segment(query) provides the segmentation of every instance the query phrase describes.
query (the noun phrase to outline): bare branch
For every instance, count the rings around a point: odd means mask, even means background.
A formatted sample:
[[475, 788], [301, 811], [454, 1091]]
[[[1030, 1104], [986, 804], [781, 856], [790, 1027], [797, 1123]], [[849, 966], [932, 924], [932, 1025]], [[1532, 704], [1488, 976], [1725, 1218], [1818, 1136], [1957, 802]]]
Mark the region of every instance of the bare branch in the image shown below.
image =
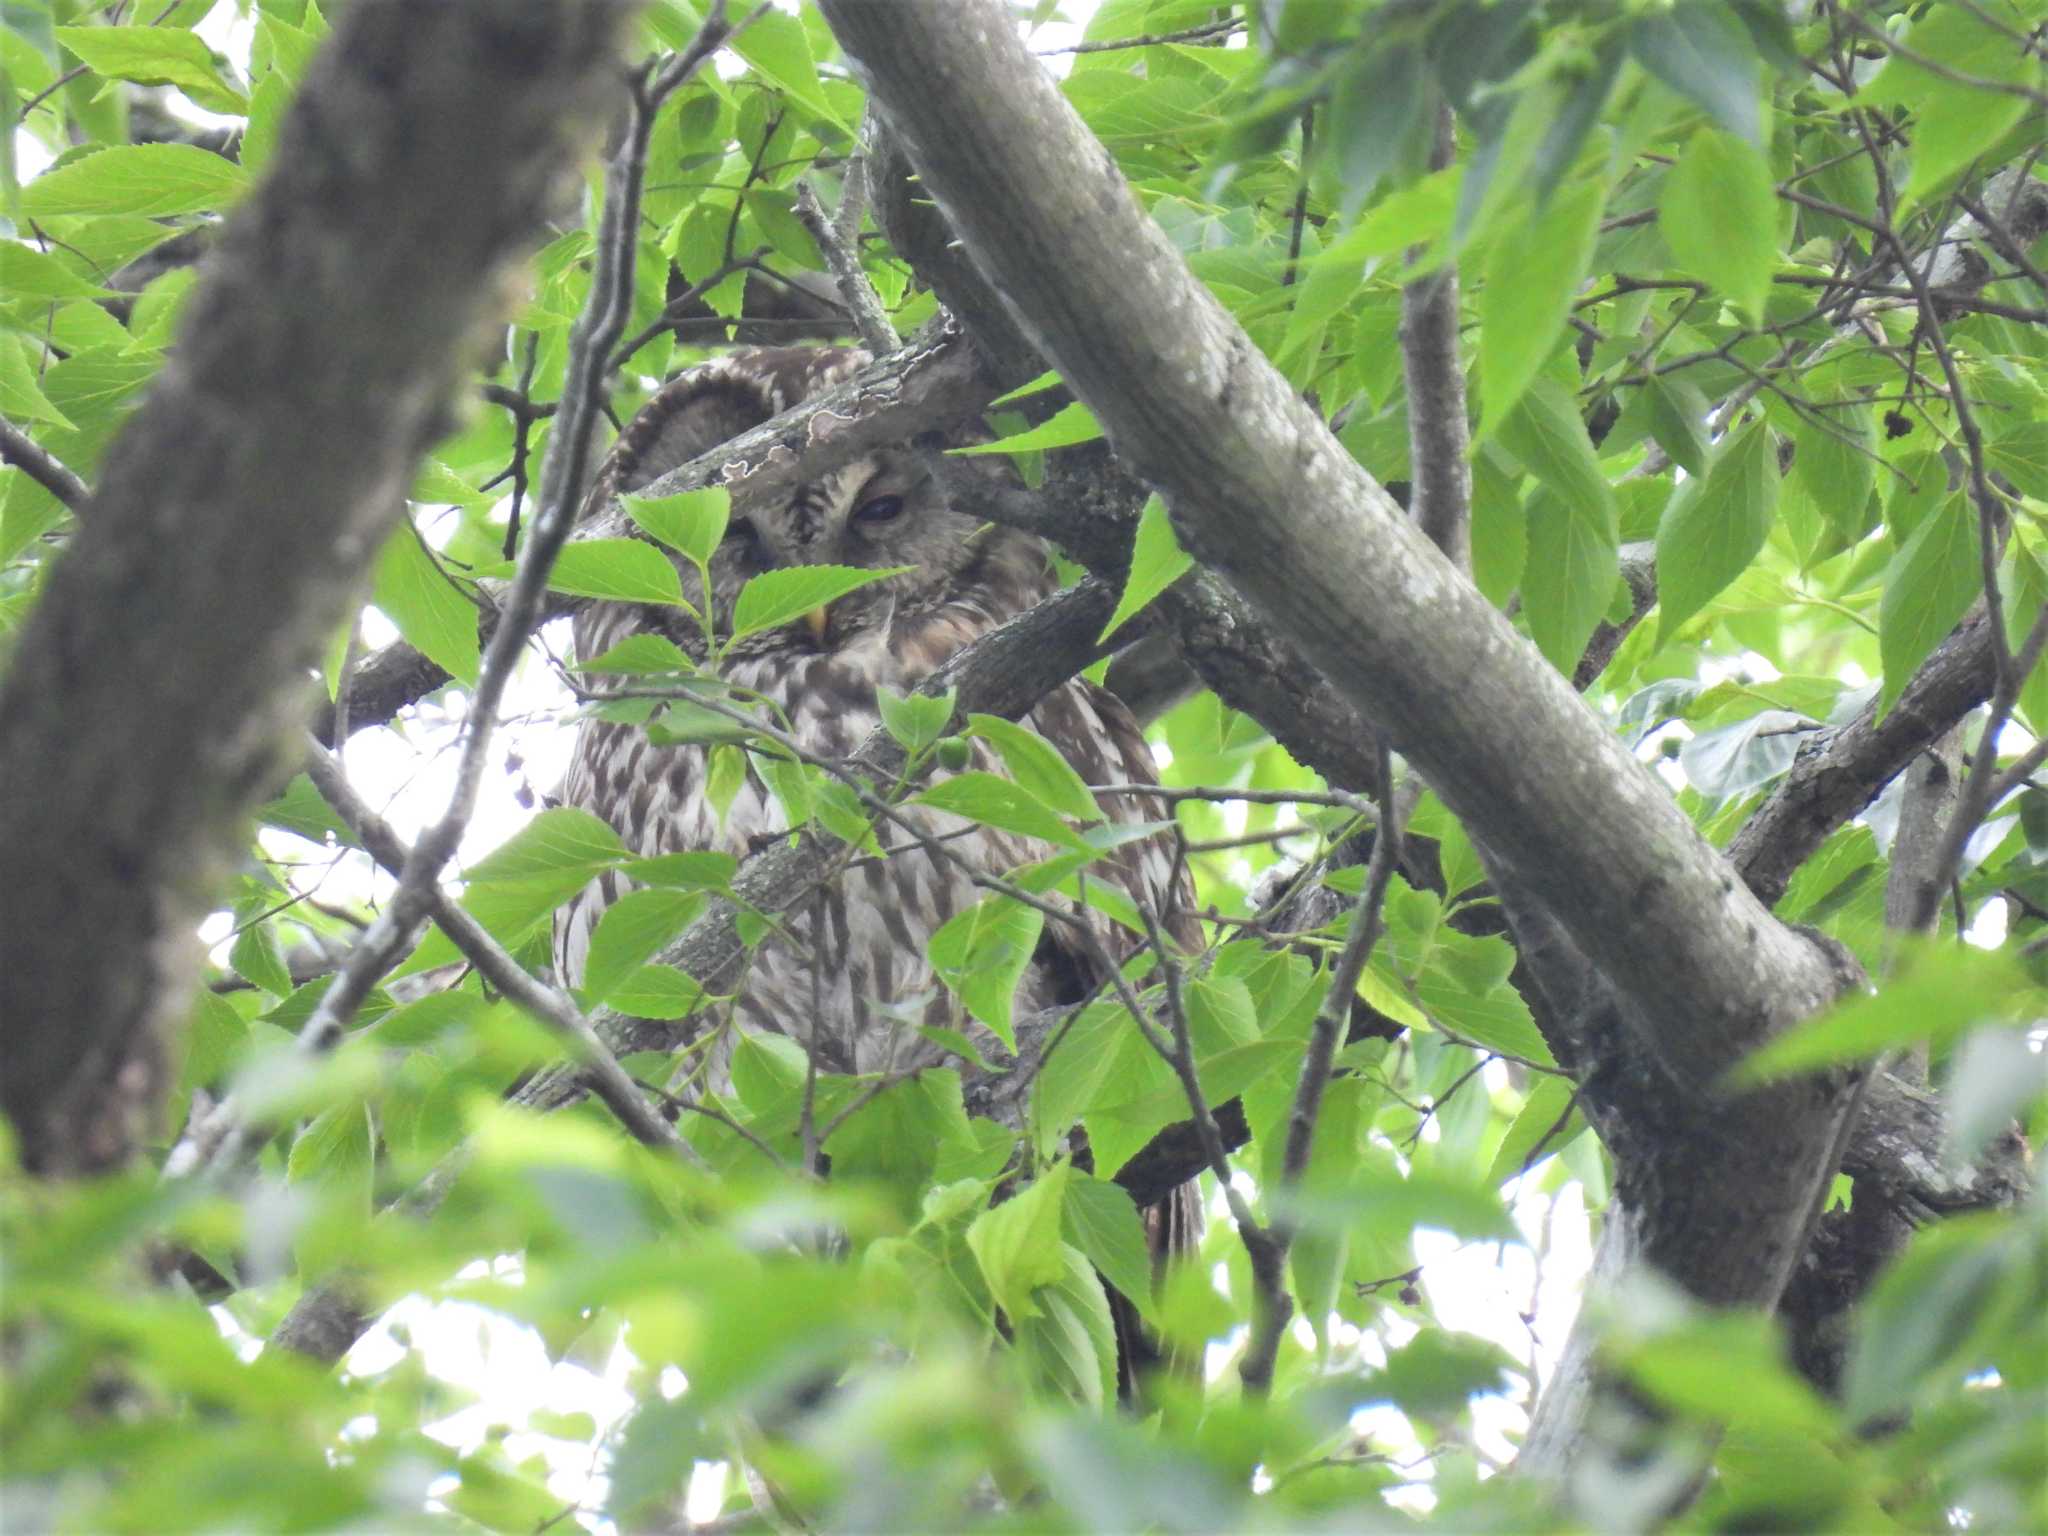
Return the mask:
[[13, 464], [39, 483], [73, 512], [79, 512], [90, 498], [91, 492], [86, 482], [40, 445], [23, 430], [4, 417], [0, 417], [0, 463]]

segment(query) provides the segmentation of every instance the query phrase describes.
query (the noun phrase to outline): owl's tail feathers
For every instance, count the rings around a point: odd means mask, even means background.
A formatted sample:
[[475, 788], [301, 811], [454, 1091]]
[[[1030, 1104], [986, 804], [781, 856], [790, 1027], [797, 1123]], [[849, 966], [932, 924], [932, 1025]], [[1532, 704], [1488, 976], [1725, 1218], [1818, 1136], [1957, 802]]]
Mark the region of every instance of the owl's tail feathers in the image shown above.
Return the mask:
[[[1135, 1305], [1112, 1287], [1108, 1292], [1118, 1348], [1118, 1395], [1123, 1404], [1142, 1406], [1146, 1379], [1162, 1369], [1199, 1383], [1203, 1365], [1201, 1348], [1181, 1349], [1164, 1344], [1145, 1326]], [[1190, 1180], [1141, 1213], [1151, 1256], [1155, 1289], [1163, 1282], [1169, 1264], [1193, 1261], [1199, 1253], [1205, 1227], [1198, 1180]]]

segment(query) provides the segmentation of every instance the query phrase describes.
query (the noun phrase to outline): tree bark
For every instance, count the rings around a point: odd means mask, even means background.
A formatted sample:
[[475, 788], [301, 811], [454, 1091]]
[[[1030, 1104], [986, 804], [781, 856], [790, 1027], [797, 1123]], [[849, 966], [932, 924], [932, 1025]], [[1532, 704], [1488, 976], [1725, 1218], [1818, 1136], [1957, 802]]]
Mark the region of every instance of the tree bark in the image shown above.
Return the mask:
[[464, 357], [509, 301], [508, 264], [535, 238], [562, 174], [599, 128], [629, 0], [546, 0], [507, 8], [485, 0], [362, 0], [348, 9], [294, 104], [269, 178], [231, 221], [194, 294], [178, 345], [143, 408], [112, 449], [94, 499], [18, 646], [0, 697], [0, 882], [20, 903], [0, 929], [0, 1017], [9, 1059], [0, 1101], [14, 1122], [26, 1166], [49, 1174], [113, 1168], [131, 1156], [160, 1102], [197, 955], [192, 932], [246, 841], [248, 816], [295, 758], [309, 669], [356, 597], [367, 566], [400, 513], [417, 458], [443, 430]]
[[1644, 1110], [1684, 1105], [1686, 1122], [1662, 1139], [1647, 1120], [1635, 1187], [1642, 1254], [1706, 1301], [1770, 1306], [1780, 1294], [1834, 1160], [1848, 1084], [1830, 1076], [1739, 1100], [1720, 1094], [1719, 1077], [1749, 1049], [1833, 999], [1843, 979], [1831, 956], [1774, 920], [1651, 775], [1347, 454], [1191, 275], [993, 2], [974, 0], [918, 10], [819, 0], [843, 46], [868, 69], [877, 105], [971, 255], [1107, 429], [1121, 459], [1165, 496], [1184, 544], [1241, 593], [1369, 723], [1385, 732], [1483, 842], [1498, 852], [1616, 991], [1618, 1022], [1658, 1078], [1637, 1098]]

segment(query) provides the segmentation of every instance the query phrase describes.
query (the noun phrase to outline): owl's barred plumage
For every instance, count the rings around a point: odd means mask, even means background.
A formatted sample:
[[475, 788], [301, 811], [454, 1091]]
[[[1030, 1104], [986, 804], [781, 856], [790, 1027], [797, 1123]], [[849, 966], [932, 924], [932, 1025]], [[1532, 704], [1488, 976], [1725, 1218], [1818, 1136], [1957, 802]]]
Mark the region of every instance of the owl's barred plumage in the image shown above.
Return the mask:
[[[794, 738], [810, 754], [845, 760], [879, 727], [878, 687], [909, 692], [951, 655], [1051, 594], [1057, 583], [1038, 540], [955, 511], [932, 472], [931, 444], [875, 451], [814, 480], [734, 498], [727, 536], [711, 562], [713, 614], [726, 616], [745, 580], [772, 566], [824, 564], [911, 569], [835, 601], [822, 633], [800, 623], [743, 638], [720, 658], [719, 676], [778, 703]], [[984, 896], [961, 868], [885, 825], [879, 829], [886, 857], [857, 857], [817, 900], [797, 903], [782, 916], [795, 945], [770, 932], [753, 956], [733, 1010], [741, 1028], [780, 1032], [808, 1043], [822, 1071], [870, 1073], [935, 1064], [942, 1052], [914, 1027], [920, 1023], [962, 1027], [993, 1048], [934, 977], [926, 945], [943, 923]], [[559, 798], [602, 817], [642, 857], [710, 848], [743, 857], [789, 829], [782, 805], [751, 769], [721, 819], [706, 789], [709, 747], [653, 744], [640, 727], [585, 719]], [[589, 497], [590, 512], [846, 378], [869, 360], [858, 350], [782, 349], [742, 353], [694, 368], [663, 389], [625, 429]], [[1078, 679], [1049, 694], [1026, 719], [1090, 784], [1156, 782], [1155, 766], [1138, 725], [1115, 697]], [[1193, 948], [1192, 891], [1162, 837], [1130, 841], [1091, 872], [1155, 914], [1176, 939]], [[1105, 978], [1066, 925], [1050, 922], [1017, 991], [1016, 1014], [1080, 1000]], [[636, 633], [658, 633], [701, 660], [705, 644], [691, 616], [671, 607], [594, 602], [574, 622], [577, 657], [589, 660]], [[1002, 875], [1053, 852], [1045, 844], [915, 806], [907, 815], [973, 869]], [[598, 918], [628, 887], [614, 872], [591, 884], [556, 919], [556, 962], [562, 981], [578, 984]], [[1191, 1188], [1169, 1208], [1147, 1214], [1160, 1252], [1188, 1245], [1198, 1225]], [[1163, 805], [1120, 795], [1100, 803], [1104, 820], [1129, 824], [1166, 817]], [[1135, 940], [1099, 914], [1076, 907], [1105, 952], [1121, 962]], [[723, 1088], [730, 1038], [711, 1048], [709, 1087]], [[675, 557], [687, 597], [701, 597], [696, 570]], [[1001, 772], [1001, 763], [977, 741], [972, 767]], [[1014, 473], [995, 458], [968, 460], [991, 475]]]
[[[951, 509], [919, 450], [905, 447], [875, 452], [821, 478], [734, 501], [728, 535], [712, 562], [714, 612], [726, 614], [744, 580], [774, 565], [818, 563], [915, 569], [841, 598], [822, 638], [798, 624], [744, 639], [725, 653], [719, 675], [780, 704], [796, 742], [823, 758], [846, 759], [880, 723], [877, 687], [909, 691], [956, 651], [1050, 595], [1057, 585], [1039, 541]], [[739, 1023], [815, 1043], [821, 1068], [848, 1073], [900, 1069], [939, 1058], [910, 1022], [963, 1023], [925, 959], [926, 943], [943, 923], [984, 895], [953, 862], [910, 846], [855, 861], [823, 899], [823, 932], [813, 934], [813, 906], [801, 903], [785, 919], [801, 950], [768, 936], [754, 957], [736, 1006]], [[742, 857], [788, 829], [781, 804], [750, 770], [721, 822], [706, 791], [707, 747], [654, 745], [638, 726], [585, 720], [559, 798], [605, 818], [641, 856], [714, 848]], [[695, 368], [664, 388], [623, 433], [590, 498], [594, 506], [635, 488], [855, 372], [868, 358], [855, 350], [783, 349], [740, 354]], [[1156, 771], [1137, 725], [1115, 697], [1079, 679], [1053, 692], [1026, 719], [1091, 783], [1153, 781]], [[634, 633], [655, 632], [696, 653], [703, 643], [690, 615], [662, 606], [594, 602], [574, 622], [578, 658], [594, 657]], [[1155, 839], [1131, 845], [1099, 872], [1187, 937], [1188, 893], [1167, 890], [1174, 873], [1168, 848]], [[905, 810], [971, 866], [1000, 875], [1050, 853], [1043, 844], [928, 809]], [[1018, 989], [1019, 1014], [1078, 999], [1098, 980], [1072, 937], [1053, 923]], [[596, 921], [627, 885], [609, 873], [567, 906], [557, 921], [556, 961], [564, 981], [579, 980]], [[1103, 801], [1104, 819], [1128, 823], [1162, 815], [1161, 808], [1124, 795]], [[1083, 913], [1110, 954], [1123, 958], [1131, 939], [1097, 914]], [[901, 504], [881, 519], [856, 515], [883, 502]], [[696, 573], [680, 560], [686, 591], [695, 600]], [[883, 847], [908, 841], [884, 826]], [[1001, 771], [986, 754], [970, 766]]]

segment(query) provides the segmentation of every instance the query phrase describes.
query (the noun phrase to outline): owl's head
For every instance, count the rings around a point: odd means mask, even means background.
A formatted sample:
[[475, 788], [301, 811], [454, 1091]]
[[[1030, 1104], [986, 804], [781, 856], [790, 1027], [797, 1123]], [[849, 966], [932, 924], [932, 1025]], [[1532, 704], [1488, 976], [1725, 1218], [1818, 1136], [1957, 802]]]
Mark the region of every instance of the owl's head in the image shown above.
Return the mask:
[[[734, 498], [726, 536], [711, 563], [713, 612], [724, 617], [747, 580], [769, 569], [810, 564], [905, 570], [840, 598], [826, 611], [776, 631], [742, 639], [735, 655], [797, 647], [836, 650], [875, 636], [926, 670], [984, 631], [1026, 609], [1052, 589], [1046, 554], [1038, 539], [985, 522], [955, 507], [937, 468], [943, 450], [976, 439], [966, 431], [884, 448], [817, 477]], [[869, 360], [866, 353], [848, 349], [781, 349], [742, 353], [692, 370], [665, 387], [627, 427], [606, 470], [612, 489], [633, 490], [851, 375]], [[992, 457], [967, 460], [980, 472], [1009, 476], [1008, 462]], [[687, 596], [698, 599], [696, 573], [679, 560]]]

